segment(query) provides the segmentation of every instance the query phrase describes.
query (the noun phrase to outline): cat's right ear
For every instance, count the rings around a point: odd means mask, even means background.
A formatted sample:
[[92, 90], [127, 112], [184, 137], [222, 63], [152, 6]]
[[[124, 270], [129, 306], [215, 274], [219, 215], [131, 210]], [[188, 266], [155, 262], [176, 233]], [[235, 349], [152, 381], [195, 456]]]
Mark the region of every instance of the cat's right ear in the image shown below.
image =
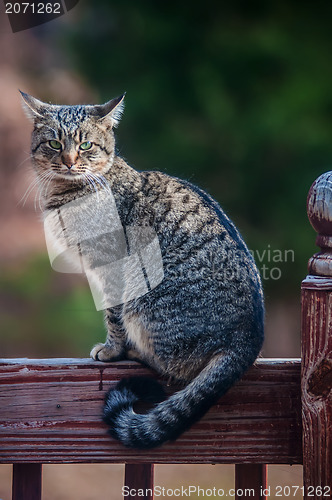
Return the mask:
[[19, 90], [20, 93], [22, 97], [23, 103], [22, 102], [23, 108], [24, 110], [29, 119], [33, 120], [34, 122], [36, 118], [42, 118], [46, 107], [48, 105], [30, 95], [27, 94]]

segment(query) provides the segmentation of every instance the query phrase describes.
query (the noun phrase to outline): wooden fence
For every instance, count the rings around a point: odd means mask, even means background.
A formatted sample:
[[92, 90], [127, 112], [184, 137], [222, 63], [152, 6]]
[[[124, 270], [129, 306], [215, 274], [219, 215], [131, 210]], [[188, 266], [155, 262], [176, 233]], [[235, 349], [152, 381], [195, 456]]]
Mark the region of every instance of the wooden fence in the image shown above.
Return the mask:
[[[243, 490], [251, 488], [250, 498], [266, 499], [266, 464], [303, 464], [304, 478], [303, 497], [320, 499], [330, 497], [332, 489], [332, 421], [331, 417], [332, 359], [332, 235], [332, 171], [318, 179], [309, 192], [308, 211], [310, 221], [318, 232], [317, 243], [323, 250], [311, 259], [309, 265], [310, 275], [302, 282], [302, 361], [297, 359], [260, 359], [236, 385], [209, 410], [208, 414], [176, 441], [153, 450], [129, 450], [108, 436], [100, 416], [105, 392], [121, 378], [136, 375], [156, 375], [136, 362], [103, 363], [85, 359], [0, 359], [0, 463], [13, 463], [13, 500], [41, 500], [42, 463], [125, 463], [125, 484], [136, 492], [125, 498], [134, 499], [153, 499], [153, 464], [199, 463], [208, 464], [236, 463], [235, 484], [236, 498], [243, 498]], [[140, 488], [148, 491], [143, 497], [136, 493]], [[123, 498], [120, 491], [116, 498]]]

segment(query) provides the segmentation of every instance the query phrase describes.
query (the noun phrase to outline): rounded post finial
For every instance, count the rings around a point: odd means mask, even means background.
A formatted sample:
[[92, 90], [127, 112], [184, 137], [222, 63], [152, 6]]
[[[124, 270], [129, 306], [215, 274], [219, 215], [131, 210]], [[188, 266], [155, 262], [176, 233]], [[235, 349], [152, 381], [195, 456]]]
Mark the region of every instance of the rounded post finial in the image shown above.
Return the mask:
[[332, 170], [321, 175], [312, 185], [309, 191], [307, 201], [307, 212], [309, 220], [312, 226], [318, 234], [316, 240], [316, 245], [321, 248], [320, 252], [311, 257], [308, 264], [309, 274], [319, 276], [332, 277]]

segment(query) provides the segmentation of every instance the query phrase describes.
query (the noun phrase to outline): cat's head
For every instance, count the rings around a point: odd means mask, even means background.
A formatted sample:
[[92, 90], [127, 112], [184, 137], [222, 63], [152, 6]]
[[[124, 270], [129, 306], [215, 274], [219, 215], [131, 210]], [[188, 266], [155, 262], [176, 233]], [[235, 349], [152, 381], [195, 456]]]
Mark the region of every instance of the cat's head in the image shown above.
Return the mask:
[[124, 95], [114, 99], [102, 105], [85, 105], [67, 106], [47, 104], [25, 93], [21, 92], [26, 113], [34, 123], [31, 148], [33, 161], [37, 174], [45, 178], [73, 181], [91, 178], [106, 173], [111, 167], [114, 156], [115, 143], [113, 129], [118, 125], [123, 109], [123, 103]]

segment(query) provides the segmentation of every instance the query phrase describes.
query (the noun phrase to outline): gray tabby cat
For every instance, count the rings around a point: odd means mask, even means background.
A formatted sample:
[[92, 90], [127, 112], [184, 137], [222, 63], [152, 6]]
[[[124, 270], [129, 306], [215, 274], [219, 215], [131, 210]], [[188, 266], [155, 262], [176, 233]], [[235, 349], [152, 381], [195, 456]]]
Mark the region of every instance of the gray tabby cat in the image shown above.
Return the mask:
[[[263, 296], [260, 278], [253, 259], [236, 228], [217, 203], [205, 192], [188, 182], [154, 171], [137, 172], [116, 154], [113, 128], [118, 124], [123, 106], [123, 95], [103, 105], [65, 106], [46, 104], [29, 95], [22, 93], [26, 109], [34, 123], [32, 138], [32, 158], [37, 177], [45, 184], [43, 204], [45, 214], [53, 213], [66, 204], [94, 191], [104, 191], [106, 184], [111, 188], [123, 227], [144, 226], [153, 228], [158, 237], [162, 257], [164, 276], [160, 284], [144, 295], [106, 310], [107, 338], [105, 344], [97, 344], [91, 351], [92, 359], [104, 361], [130, 359], [140, 360], [164, 376], [184, 387], [167, 399], [160, 385], [152, 378], [134, 378], [122, 380], [105, 398], [104, 421], [110, 425], [110, 434], [128, 447], [151, 448], [176, 438], [204, 415], [211, 405], [231, 387], [255, 361], [263, 343]], [[133, 412], [133, 404], [140, 400], [152, 402], [154, 407], [144, 415]]]

